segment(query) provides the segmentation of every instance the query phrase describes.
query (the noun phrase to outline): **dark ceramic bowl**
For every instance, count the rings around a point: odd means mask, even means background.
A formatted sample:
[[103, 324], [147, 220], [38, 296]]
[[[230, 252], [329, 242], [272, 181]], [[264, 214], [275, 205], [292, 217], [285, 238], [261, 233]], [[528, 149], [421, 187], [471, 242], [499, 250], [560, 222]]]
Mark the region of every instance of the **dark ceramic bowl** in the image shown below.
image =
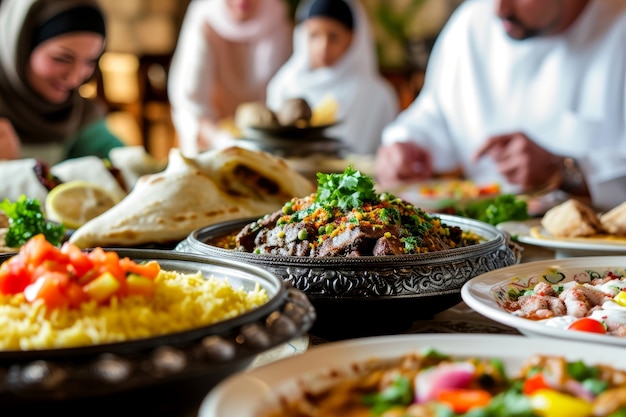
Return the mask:
[[[227, 279], [232, 286], [250, 291], [258, 284], [268, 293], [269, 299], [267, 303], [237, 317], [193, 330], [132, 341], [71, 348], [23, 351], [0, 351], [0, 402], [3, 414], [13, 415], [11, 411], [25, 415], [104, 416], [116, 415], [186, 416], [195, 408], [210, 389], [223, 378], [247, 367], [259, 354], [307, 333], [315, 319], [315, 312], [305, 294], [291, 287], [270, 271], [236, 261], [167, 251], [130, 249], [115, 249], [119, 254], [138, 261], [155, 260], [166, 270], [187, 273], [201, 272], [205, 277], [214, 276]], [[0, 256], [1, 262], [11, 255]]]
[[225, 249], [214, 244], [219, 238], [236, 232], [255, 219], [244, 219], [208, 226], [192, 233], [176, 247], [176, 251], [201, 254], [209, 257], [234, 260], [259, 266], [280, 276], [287, 282], [305, 293], [314, 306], [317, 314], [317, 319], [310, 333], [329, 340], [395, 333], [405, 330], [417, 319], [429, 318], [461, 301], [460, 291], [464, 283], [482, 273], [517, 263], [520, 259], [505, 234], [493, 226], [479, 221], [452, 215], [440, 215], [442, 221], [450, 225], [473, 231], [483, 237], [485, 241], [473, 246], [415, 255], [376, 257], [332, 257], [318, 258], [257, 254]]

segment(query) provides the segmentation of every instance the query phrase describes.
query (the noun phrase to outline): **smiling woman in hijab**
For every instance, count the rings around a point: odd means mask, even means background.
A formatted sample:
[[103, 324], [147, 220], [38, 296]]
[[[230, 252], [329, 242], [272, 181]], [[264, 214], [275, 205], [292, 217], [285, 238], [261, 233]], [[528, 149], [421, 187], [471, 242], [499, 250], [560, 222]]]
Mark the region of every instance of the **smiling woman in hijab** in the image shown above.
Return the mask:
[[189, 5], [183, 22], [176, 49], [169, 72], [168, 93], [172, 109], [172, 116], [179, 140], [179, 149], [188, 156], [207, 149], [218, 147], [222, 132], [220, 123], [225, 120], [232, 119], [239, 104], [256, 101], [265, 101], [266, 87], [270, 79], [291, 54], [291, 36], [293, 27], [284, 0], [193, 0]]
[[270, 82], [268, 89], [267, 106], [273, 110], [279, 109], [286, 99], [302, 97], [314, 109], [330, 97], [338, 104], [336, 119], [341, 122], [326, 132], [347, 144], [349, 153], [373, 154], [380, 144], [382, 129], [395, 118], [399, 110], [398, 98], [392, 86], [380, 76], [375, 51], [374, 40], [371, 33], [367, 16], [357, 0], [305, 0], [296, 11], [298, 23], [294, 33], [294, 51], [291, 57]]
[[124, 146], [122, 142], [109, 132], [104, 121], [104, 108], [99, 103], [80, 97], [78, 87], [91, 78], [104, 48], [105, 40], [105, 20], [96, 2], [88, 0], [1, 0], [0, 5], [0, 159], [13, 159], [29, 157], [40, 159], [52, 164], [66, 158], [88, 155], [95, 155], [105, 158], [112, 147]]

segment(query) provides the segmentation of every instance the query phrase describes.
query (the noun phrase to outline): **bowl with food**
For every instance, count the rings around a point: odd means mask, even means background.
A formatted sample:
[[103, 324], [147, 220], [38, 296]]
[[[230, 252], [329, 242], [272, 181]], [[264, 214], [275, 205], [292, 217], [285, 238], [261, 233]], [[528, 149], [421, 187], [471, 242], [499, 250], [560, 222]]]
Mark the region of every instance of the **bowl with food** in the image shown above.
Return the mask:
[[372, 179], [349, 166], [342, 174], [318, 174], [318, 188], [316, 193], [287, 201], [281, 210], [256, 219], [246, 219], [209, 226], [195, 231], [177, 246], [176, 251], [196, 253], [254, 264], [274, 272], [295, 287], [306, 293], [316, 309], [317, 317], [313, 331], [330, 339], [395, 332], [405, 329], [417, 318], [429, 317], [459, 302], [461, 285], [477, 274], [516, 263], [517, 257], [505, 234], [491, 225], [471, 219], [448, 215], [434, 216], [388, 193], [376, 193]]
[[[200, 409], [199, 417], [234, 415], [241, 417], [356, 416], [554, 416], [604, 417], [621, 415], [626, 409], [626, 402], [623, 396], [626, 367], [620, 348], [568, 341], [556, 341], [547, 344], [546, 340], [512, 335], [424, 334], [420, 335], [400, 335], [364, 338], [326, 344], [297, 356], [227, 378], [208, 394]], [[246, 392], [246, 401], [240, 401], [240, 392]]]
[[[287, 286], [277, 275], [254, 266], [237, 262], [157, 250], [124, 249], [110, 250], [98, 247], [85, 251], [68, 242], [59, 247], [48, 243], [42, 233], [30, 239], [17, 254], [2, 255], [0, 270], [0, 376], [2, 380], [0, 398], [4, 410], [30, 413], [62, 411], [66, 415], [82, 415], [88, 408], [90, 415], [134, 415], [145, 413], [162, 416], [184, 415], [194, 409], [208, 390], [223, 378], [250, 365], [258, 355], [306, 333], [315, 318], [315, 311], [303, 293]], [[120, 411], [119, 402], [127, 403]]]

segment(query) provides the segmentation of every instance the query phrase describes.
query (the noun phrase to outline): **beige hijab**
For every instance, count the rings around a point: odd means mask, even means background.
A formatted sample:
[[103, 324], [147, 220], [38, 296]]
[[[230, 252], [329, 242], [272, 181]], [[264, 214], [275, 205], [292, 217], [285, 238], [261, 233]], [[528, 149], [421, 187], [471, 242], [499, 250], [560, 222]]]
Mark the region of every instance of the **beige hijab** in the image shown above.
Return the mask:
[[63, 142], [84, 126], [94, 121], [103, 115], [97, 104], [81, 98], [76, 90], [65, 103], [60, 104], [50, 103], [37, 94], [27, 83], [26, 70], [30, 54], [30, 46], [32, 33], [37, 26], [51, 17], [65, 10], [84, 5], [99, 7], [95, 0], [1, 0], [0, 5], [0, 117], [10, 120], [22, 143], [30, 144], [37, 143]]

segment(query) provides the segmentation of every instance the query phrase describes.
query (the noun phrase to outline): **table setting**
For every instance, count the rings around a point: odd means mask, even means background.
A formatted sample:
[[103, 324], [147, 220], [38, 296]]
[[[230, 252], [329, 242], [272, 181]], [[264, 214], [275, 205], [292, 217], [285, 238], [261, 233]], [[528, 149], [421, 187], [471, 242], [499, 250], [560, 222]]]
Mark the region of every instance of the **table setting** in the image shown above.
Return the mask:
[[[125, 339], [101, 341], [95, 337], [66, 346], [55, 344], [33, 348], [17, 344], [0, 351], [1, 401], [14, 409], [80, 414], [88, 404], [102, 404], [92, 415], [108, 414], [119, 400], [133, 404], [120, 414], [130, 415], [150, 410], [151, 415], [191, 417], [219, 415], [216, 410], [247, 416], [265, 391], [251, 391], [245, 406], [232, 403], [233, 393], [263, 383], [271, 390], [288, 382], [289, 369], [310, 373], [318, 359], [332, 354], [354, 360], [396, 356], [428, 346], [460, 356], [459, 343], [467, 347], [466, 355], [503, 356], [508, 345], [521, 344], [529, 354], [566, 354], [562, 347], [571, 342], [567, 360], [581, 359], [589, 344], [600, 346], [609, 354], [623, 343], [616, 326], [604, 316], [606, 335], [545, 326], [535, 318], [522, 317], [510, 307], [539, 283], [559, 290], [612, 277], [618, 283], [623, 275], [621, 258], [605, 250], [619, 244], [617, 237], [597, 250], [593, 247], [607, 232], [577, 238], [583, 257], [560, 251], [567, 248], [527, 238], [531, 233], [510, 225], [541, 227], [544, 217], [519, 211], [530, 206], [527, 199], [501, 194], [495, 184], [477, 185], [455, 179], [446, 189], [427, 184], [405, 186], [402, 190], [424, 190], [430, 194], [456, 187], [464, 193], [453, 208], [454, 196], [446, 195], [446, 205], [421, 207], [421, 199], [412, 200], [410, 194], [378, 189], [372, 177], [348, 165], [342, 172], [318, 172], [316, 186], [283, 159], [255, 150], [235, 147], [190, 158], [172, 152], [168, 165], [136, 176], [134, 186], [110, 208], [79, 225], [59, 246], [56, 263], [69, 261], [68, 278], [57, 278], [58, 270], [23, 269], [33, 276], [19, 291], [4, 282], [5, 277], [23, 276], [27, 272], [15, 272], [21, 263], [38, 262], [50, 268], [51, 261], [25, 241], [25, 250], [8, 245], [0, 270], [0, 289], [10, 303], [44, 305], [32, 321], [48, 320], [46, 311], [72, 311], [74, 300], [62, 286], [60, 305], [47, 304], [44, 281], [77, 283], [91, 295], [90, 282], [104, 281], [105, 269], [81, 278], [69, 254], [108, 257], [144, 264], [157, 263], [161, 270], [184, 275], [200, 272], [203, 282], [219, 276], [231, 287], [252, 294], [260, 290], [268, 296], [262, 303], [217, 321]], [[98, 307], [115, 305], [138, 289], [133, 272], [121, 277], [122, 292], [90, 302]], [[502, 359], [518, 366], [526, 357], [510, 355]], [[170, 314], [173, 321], [187, 321], [180, 310]], [[621, 317], [619, 300], [614, 302], [612, 317]], [[594, 363], [602, 363], [602, 356], [588, 358]], [[291, 399], [293, 388], [281, 395]], [[161, 278], [153, 278], [158, 292]], [[573, 238], [553, 237], [563, 243]], [[186, 308], [201, 311], [185, 302]]]

